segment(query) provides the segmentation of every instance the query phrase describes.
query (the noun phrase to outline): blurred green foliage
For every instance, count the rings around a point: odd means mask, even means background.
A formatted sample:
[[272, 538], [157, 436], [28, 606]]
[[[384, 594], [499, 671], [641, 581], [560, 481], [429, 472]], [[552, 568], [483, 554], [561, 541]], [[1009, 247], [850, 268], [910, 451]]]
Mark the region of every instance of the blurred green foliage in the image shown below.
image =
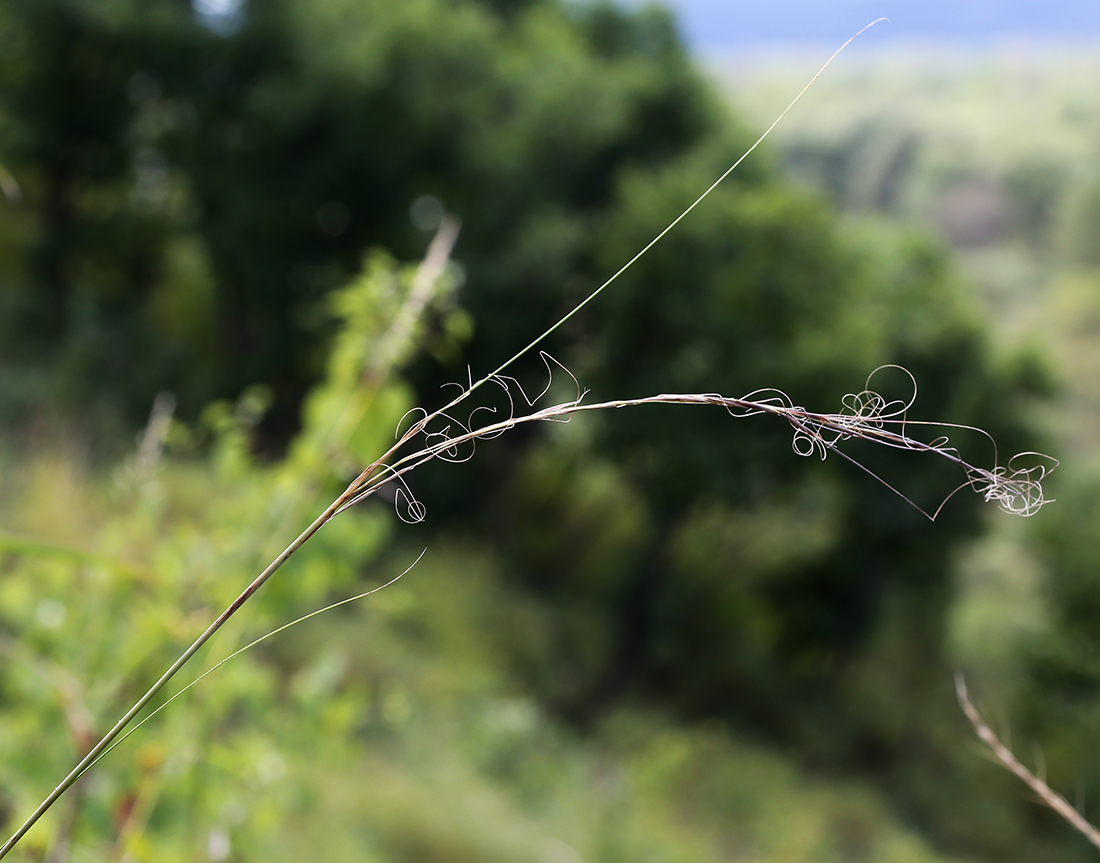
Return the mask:
[[[25, 435], [1, 515], [19, 535], [4, 539], [0, 613], [12, 670], [0, 677], [1, 781], [9, 822], [52, 786], [70, 761], [357, 470], [383, 452], [407, 409], [441, 403], [439, 386], [493, 369], [618, 268], [713, 181], [750, 141], [688, 58], [665, 11], [537, 0], [257, 1], [213, 26], [181, 1], [11, 0], [0, 12], [0, 156], [25, 196], [0, 215], [0, 415]], [[898, 825], [897, 817], [953, 854], [1044, 859], [1007, 779], [974, 759], [954, 703], [945, 645], [956, 557], [983, 529], [979, 499], [959, 495], [934, 525], [870, 476], [843, 462], [795, 459], [787, 427], [698, 408], [655, 407], [512, 431], [461, 465], [428, 464], [410, 479], [430, 518], [393, 538], [389, 516], [372, 504], [339, 517], [278, 575], [220, 646], [354, 590], [366, 574], [402, 568], [421, 538], [433, 551], [404, 583], [237, 659], [100, 767], [76, 796], [73, 828], [61, 808], [28, 848], [72, 840], [90, 857], [292, 859], [471, 860], [941, 859]], [[833, 410], [882, 363], [904, 364], [921, 387], [912, 417], [987, 427], [1007, 454], [1035, 446], [1022, 410], [1048, 387], [1040, 361], [991, 349], [984, 322], [936, 245], [889, 228], [841, 229], [824, 202], [782, 183], [767, 158], [752, 160], [610, 290], [544, 344], [598, 399], [778, 387], [811, 410]], [[41, 417], [59, 411], [96, 452], [117, 448], [164, 389], [180, 401], [166, 459], [132, 457], [106, 481], [35, 439]], [[385, 337], [407, 300], [409, 278], [380, 247], [412, 260], [444, 209], [463, 219], [456, 260], [423, 318], [395, 344]], [[930, 512], [965, 478], [925, 458], [853, 446], [851, 456]], [[886, 370], [870, 383], [894, 399], [912, 395], [906, 376]], [[1021, 175], [1018, 184], [1043, 221], [1043, 179]], [[987, 442], [953, 431], [953, 441], [991, 467]], [[543, 369], [531, 358], [511, 370], [535, 393]], [[556, 373], [550, 391], [570, 398], [568, 375]]]
[[[289, 860], [321, 855], [327, 860], [706, 861], [747, 853], [761, 860], [941, 861], [921, 840], [900, 825], [866, 787], [809, 779], [774, 752], [739, 742], [718, 726], [674, 725], [650, 711], [615, 710], [584, 738], [519, 687], [508, 665], [518, 643], [540, 651], [539, 634], [555, 624], [553, 610], [511, 587], [490, 553], [441, 541], [405, 579], [365, 601], [314, 619], [231, 661], [108, 755], [18, 848], [14, 859]], [[250, 457], [248, 441], [264, 399], [260, 391], [207, 409], [203, 428], [167, 427], [156, 458], [126, 461], [107, 481], [90, 478], [72, 454], [40, 452], [33, 461], [4, 467], [14, 492], [5, 497], [4, 521], [19, 532], [0, 536], [0, 654], [0, 780], [5, 830], [11, 829], [91, 742], [238, 590], [283, 531], [340, 486], [339, 459], [397, 421], [410, 401], [406, 387], [361, 378], [366, 349], [377, 344], [390, 316], [363, 316], [355, 311], [402, 295], [409, 276], [376, 258], [364, 277], [340, 296], [344, 325], [323, 382], [310, 396], [309, 418], [286, 460], [268, 467]], [[207, 667], [245, 638], [283, 622], [299, 611], [378, 581], [413, 558], [399, 546], [384, 551], [392, 520], [386, 507], [367, 505], [343, 514], [323, 529], [202, 656]], [[188, 454], [197, 433], [212, 436], [205, 455]], [[371, 405], [350, 423], [347, 411]]]
[[[541, 322], [562, 305], [561, 285], [592, 276], [591, 240], [602, 232], [618, 173], [662, 164], [725, 127], [715, 101], [687, 58], [665, 13], [653, 8], [627, 14], [610, 6], [566, 7], [553, 2], [495, 4], [441, 0], [254, 4], [230, 33], [215, 33], [180, 0], [147, 3], [16, 0], [0, 18], [5, 58], [0, 76], [1, 153], [26, 190], [25, 204], [4, 214], [8, 252], [3, 263], [5, 360], [39, 371], [9, 384], [7, 415], [64, 395], [84, 409], [114, 402], [133, 422], [159, 388], [171, 387], [189, 417], [214, 397], [235, 397], [244, 386], [265, 382], [276, 396], [264, 426], [278, 444], [294, 431], [300, 397], [319, 374], [329, 333], [322, 298], [354, 272], [365, 244], [381, 245], [406, 258], [420, 253], [424, 236], [408, 218], [412, 204], [431, 195], [464, 220], [462, 261], [479, 288], [468, 304], [475, 316], [491, 308], [482, 339], [494, 360], [532, 332], [519, 328], [530, 316]], [[93, 401], [86, 395], [106, 379], [114, 383]]]

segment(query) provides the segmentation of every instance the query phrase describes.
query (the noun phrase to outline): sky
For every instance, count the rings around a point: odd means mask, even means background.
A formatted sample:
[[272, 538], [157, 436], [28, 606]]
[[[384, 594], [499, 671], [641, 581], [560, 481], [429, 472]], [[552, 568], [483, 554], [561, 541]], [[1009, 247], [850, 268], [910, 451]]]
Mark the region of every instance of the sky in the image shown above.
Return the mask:
[[[1100, 46], [1100, 0], [904, 0], [662, 0], [676, 11], [685, 37], [694, 49], [706, 53], [805, 45], [838, 45], [876, 17], [889, 17], [859, 41], [864, 50], [900, 42], [936, 44], [979, 48], [1033, 42], [1041, 44], [1095, 42]], [[629, 6], [644, 0], [627, 0]]]
[[[872, 0], [657, 0], [675, 11], [687, 42], [699, 54], [720, 55], [747, 50], [772, 50], [786, 47], [837, 46], [874, 19], [887, 17], [848, 51], [874, 50], [900, 43], [919, 43], [960, 48], [985, 48], [1032, 43], [1043, 45], [1094, 43], [1100, 48], [1100, 0]], [[230, 24], [245, 0], [191, 0], [198, 12], [215, 23]], [[618, 0], [629, 7], [653, 0]]]

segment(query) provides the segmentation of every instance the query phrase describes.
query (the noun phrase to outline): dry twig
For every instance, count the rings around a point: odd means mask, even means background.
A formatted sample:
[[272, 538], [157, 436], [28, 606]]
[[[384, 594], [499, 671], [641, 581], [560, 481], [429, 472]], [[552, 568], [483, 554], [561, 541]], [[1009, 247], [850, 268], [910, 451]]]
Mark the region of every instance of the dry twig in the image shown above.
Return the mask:
[[1064, 798], [1056, 792], [1042, 779], [1023, 765], [1008, 747], [1001, 742], [970, 700], [964, 677], [959, 672], [956, 676], [956, 692], [961, 707], [974, 729], [978, 737], [996, 759], [1025, 783], [1037, 796], [1040, 802], [1052, 809], [1075, 829], [1087, 838], [1090, 843], [1100, 849], [1100, 831]]

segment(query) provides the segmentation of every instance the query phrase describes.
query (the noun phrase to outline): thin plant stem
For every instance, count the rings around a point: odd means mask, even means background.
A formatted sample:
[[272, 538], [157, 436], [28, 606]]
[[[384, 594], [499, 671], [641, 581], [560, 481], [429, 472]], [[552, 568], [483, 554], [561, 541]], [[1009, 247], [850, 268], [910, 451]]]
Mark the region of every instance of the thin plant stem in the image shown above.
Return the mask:
[[410, 565], [398, 575], [383, 584], [369, 590], [338, 601], [303, 615], [264, 634], [232, 652], [178, 691], [134, 725], [116, 740], [85, 768], [86, 772], [139, 728], [205, 678], [233, 659], [263, 642], [293, 627], [319, 615], [370, 596], [392, 585], [413, 569], [426, 553], [425, 548]]
[[[348, 488], [354, 491], [340, 509], [354, 505], [390, 482], [397, 481], [423, 463], [438, 458], [454, 461], [466, 460], [458, 455], [460, 447], [501, 434], [519, 424], [537, 421], [567, 421], [575, 413], [661, 404], [671, 404], [721, 407], [734, 416], [743, 417], [767, 414], [785, 419], [794, 430], [793, 450], [801, 456], [816, 454], [823, 458], [835, 451], [865, 470], [837, 447], [848, 439], [860, 439], [907, 451], [935, 454], [961, 468], [967, 479], [944, 499], [944, 503], [961, 489], [969, 487], [1013, 514], [1031, 515], [1050, 500], [1044, 498], [1041, 483], [1057, 466], [1057, 460], [1038, 453], [1021, 453], [1010, 459], [1008, 465], [980, 468], [964, 460], [944, 436], [930, 444], [910, 436], [907, 427], [945, 427], [987, 434], [980, 429], [959, 424], [922, 422], [908, 419], [905, 414], [912, 400], [899, 409], [883, 413], [882, 407], [869, 409], [866, 413], [815, 413], [796, 406], [781, 392], [769, 389], [767, 398], [730, 398], [715, 394], [663, 394], [642, 398], [582, 404], [579, 399], [558, 404], [520, 416], [514, 416], [453, 436], [446, 431], [431, 434], [429, 444], [388, 464], [378, 460]], [[853, 398], [888, 408], [889, 404], [875, 393], [866, 391]], [[932, 513], [926, 512], [872, 472], [875, 477], [933, 521], [942, 509], [943, 503]], [[420, 510], [402, 482], [413, 512]], [[424, 419], [413, 427], [424, 433]], [[1034, 457], [1022, 466], [1016, 462], [1027, 457]], [[898, 429], [886, 428], [893, 423]]]
[[617, 271], [579, 303], [546, 330], [492, 372], [471, 385], [460, 396], [440, 410], [448, 410], [471, 393], [502, 373], [518, 360], [527, 354], [582, 310], [629, 269], [644, 255], [673, 229], [706, 198], [762, 143], [808, 91], [838, 55], [857, 38], [873, 26], [889, 19], [880, 17], [865, 26], [851, 37], [834, 52], [810, 80], [748, 149], [728, 168], [694, 201]]
[[1100, 831], [1061, 795], [1054, 791], [1045, 780], [1024, 766], [1007, 746], [1003, 744], [972, 703], [963, 675], [956, 674], [956, 694], [962, 709], [978, 737], [995, 759], [1027, 785], [1037, 796], [1040, 802], [1052, 809], [1072, 827], [1079, 832], [1095, 847], [1100, 848]]
[[149, 688], [42, 802], [0, 849], [0, 858], [4, 857], [45, 813], [80, 777], [99, 757], [172, 678], [225, 623], [291, 556], [331, 518], [345, 501], [346, 492], [335, 501], [279, 555], [246, 588], [172, 664], [153, 685]]

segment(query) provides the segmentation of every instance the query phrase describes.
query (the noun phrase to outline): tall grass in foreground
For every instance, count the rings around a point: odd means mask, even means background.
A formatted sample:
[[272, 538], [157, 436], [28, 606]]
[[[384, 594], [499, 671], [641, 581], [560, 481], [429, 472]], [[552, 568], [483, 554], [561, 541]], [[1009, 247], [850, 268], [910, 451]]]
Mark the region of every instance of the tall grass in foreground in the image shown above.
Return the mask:
[[[98, 760], [118, 744], [135, 718], [160, 694], [166, 685], [268, 580], [330, 521], [343, 512], [386, 488], [392, 489], [399, 515], [407, 521], [420, 521], [425, 513], [406, 482], [406, 475], [430, 460], [461, 461], [472, 457], [477, 442], [494, 438], [529, 422], [566, 422], [578, 413], [659, 404], [721, 409], [738, 418], [765, 416], [782, 420], [793, 432], [793, 451], [801, 456], [845, 455], [841, 447], [850, 440], [861, 440], [946, 460], [960, 469], [960, 484], [945, 496], [945, 501], [961, 489], [971, 489], [1012, 514], [1031, 515], [1045, 503], [1041, 482], [1058, 462], [1036, 453], [1023, 453], [985, 467], [970, 462], [942, 435], [926, 441], [919, 435], [929, 429], [974, 428], [910, 419], [916, 396], [916, 381], [908, 400], [888, 400], [873, 389], [871, 377], [863, 389], [846, 397], [838, 412], [808, 411], [779, 390], [761, 389], [740, 397], [709, 393], [662, 393], [643, 398], [585, 403], [586, 392], [552, 356], [539, 352], [550, 378], [542, 392], [532, 398], [507, 370], [534, 351], [542, 341], [608, 287], [680, 222], [741, 163], [774, 127], [774, 122], [759, 140], [680, 215], [583, 302], [494, 371], [477, 380], [469, 379], [450, 402], [434, 411], [414, 407], [400, 423], [396, 440], [362, 470], [307, 528], [257, 575], [168, 667], [97, 743], [88, 728], [80, 740], [87, 753], [0, 849], [3, 858], [65, 793], [73, 789]], [[364, 420], [384, 392], [380, 382], [414, 345], [417, 323], [443, 275], [458, 225], [446, 219], [423, 265], [418, 269], [387, 327], [380, 333], [374, 355], [356, 364], [352, 349], [337, 344], [332, 360], [334, 379], [345, 381], [343, 389], [326, 407], [333, 419], [326, 432], [302, 448], [302, 457], [312, 464], [325, 460], [335, 440], [345, 441], [364, 427]], [[577, 386], [574, 398], [538, 408], [556, 373], [569, 375]], [[147, 473], [159, 426], [154, 422], [135, 473]], [[507, 408], [498, 409], [474, 402], [474, 394], [491, 390], [503, 396]], [[290, 491], [280, 522], [296, 518], [304, 493]], [[935, 520], [940, 508], [923, 513]], [[69, 725], [81, 725], [75, 713]], [[369, 394], [358, 402], [353, 393]]]

